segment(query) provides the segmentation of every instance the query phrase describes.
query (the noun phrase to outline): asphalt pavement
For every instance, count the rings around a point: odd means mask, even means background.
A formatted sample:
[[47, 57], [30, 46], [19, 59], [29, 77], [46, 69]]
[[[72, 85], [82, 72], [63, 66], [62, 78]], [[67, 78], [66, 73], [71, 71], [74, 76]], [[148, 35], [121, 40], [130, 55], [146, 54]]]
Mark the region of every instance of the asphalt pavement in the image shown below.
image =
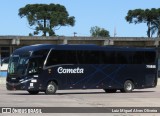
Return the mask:
[[[47, 95], [42, 92], [37, 95], [31, 95], [26, 91], [10, 91], [6, 90], [5, 82], [5, 78], [1, 80], [0, 89], [0, 107], [50, 107], [69, 107], [73, 108], [78, 107], [110, 107], [114, 108], [119, 107], [139, 107], [143, 108], [150, 107], [160, 107], [160, 84], [158, 83], [157, 87], [153, 88], [145, 89], [137, 89], [130, 93], [122, 93], [119, 91], [116, 93], [105, 93], [102, 89], [82, 90], [58, 90], [56, 94], [54, 95]], [[139, 116], [144, 115], [143, 113], [137, 113], [133, 115], [133, 113], [129, 114], [128, 112], [126, 116]], [[146, 114], [145, 115], [150, 116], [151, 114], [159, 116], [160, 114], [154, 113], [144, 113]], [[72, 116], [77, 115], [82, 115], [82, 114], [75, 113], [77, 114], [72, 114], [66, 114], [66, 116], [68, 115]], [[115, 113], [111, 113], [110, 115], [119, 116], [120, 114]], [[94, 116], [97, 114], [93, 113], [86, 114], [87, 116], [91, 115]], [[100, 113], [100, 115], [104, 115], [106, 116], [110, 114], [108, 113], [106, 114]], [[63, 115], [64, 113], [60, 114], [56, 114], [59, 115]], [[64, 109], [62, 108], [62, 113]]]

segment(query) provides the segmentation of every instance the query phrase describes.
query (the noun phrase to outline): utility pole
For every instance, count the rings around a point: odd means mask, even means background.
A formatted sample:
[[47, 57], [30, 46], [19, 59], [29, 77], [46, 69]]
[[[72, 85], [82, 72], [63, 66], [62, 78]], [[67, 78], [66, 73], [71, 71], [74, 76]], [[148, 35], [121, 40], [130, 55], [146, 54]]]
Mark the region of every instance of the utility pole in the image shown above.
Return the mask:
[[116, 27], [114, 27], [114, 37], [116, 37], [117, 33], [116, 31]]
[[74, 36], [75, 38], [77, 33], [75, 32], [74, 32], [74, 34], [73, 32]]

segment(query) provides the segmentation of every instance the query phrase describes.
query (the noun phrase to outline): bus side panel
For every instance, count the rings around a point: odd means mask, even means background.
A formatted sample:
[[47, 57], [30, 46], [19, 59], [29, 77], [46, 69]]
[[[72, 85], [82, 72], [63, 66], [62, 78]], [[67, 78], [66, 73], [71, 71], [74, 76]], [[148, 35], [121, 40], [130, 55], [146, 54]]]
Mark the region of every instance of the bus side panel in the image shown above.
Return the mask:
[[[101, 89], [106, 88], [115, 89], [119, 89], [123, 88], [124, 83], [126, 80], [130, 80], [134, 82], [135, 88], [140, 88], [151, 87], [151, 80], [153, 80], [156, 78], [153, 76], [154, 75], [156, 74], [151, 70], [147, 71], [146, 69], [146, 65], [138, 65], [114, 64], [107, 64], [97, 65], [92, 64], [88, 65], [63, 65], [55, 66], [51, 68], [44, 70], [44, 71], [41, 78], [42, 85], [44, 85], [44, 89], [46, 87], [48, 82], [51, 81], [56, 81], [58, 85], [58, 89]], [[149, 75], [152, 75], [152, 77], [151, 79], [151, 76]]]
[[[126, 80], [131, 80], [133, 82], [134, 86], [135, 89], [139, 89], [146, 88], [155, 87], [157, 85], [157, 81], [156, 72], [155, 74], [156, 70], [157, 69], [149, 68], [151, 69], [146, 68], [146, 65], [144, 64], [133, 64], [129, 65], [125, 65], [124, 68], [123, 68], [118, 72], [117, 73], [115, 77], [112, 77], [115, 79], [111, 81], [109, 85], [111, 88], [115, 88], [118, 89], [123, 88], [123, 85]], [[117, 84], [118, 83], [120, 84]], [[119, 86], [120, 85], [122, 86]]]
[[51, 68], [44, 70], [41, 74], [41, 81], [44, 86], [43, 88], [46, 88], [48, 82], [51, 81], [57, 81], [58, 85], [58, 89], [62, 90], [63, 89], [85, 89], [102, 88], [111, 81], [111, 79], [106, 72], [103, 71], [103, 67], [104, 68], [111, 65], [58, 65], [60, 66], [55, 66]]
[[[145, 88], [155, 87], [157, 84], [158, 77], [157, 74], [157, 66], [155, 65], [146, 65], [146, 69], [145, 82]], [[156, 66], [156, 67], [155, 68], [155, 66]]]
[[[46, 69], [43, 73], [41, 78], [43, 78], [41, 82], [44, 83], [41, 85], [45, 85], [44, 88], [46, 87], [48, 82], [53, 80], [58, 82], [58, 89], [94, 89], [113, 88], [122, 88], [123, 86], [123, 82], [125, 79], [124, 77], [120, 77], [122, 71], [124, 70], [125, 66], [125, 65], [104, 64], [100, 65], [92, 64], [88, 64], [90, 65], [63, 65], [55, 66], [52, 68]], [[71, 72], [67, 72], [67, 70], [72, 70]], [[81, 73], [80, 71], [81, 69]], [[128, 77], [127, 75], [126, 77]]]
[[[135, 88], [140, 87], [145, 84], [145, 65], [140, 65], [126, 64], [128, 65], [123, 65], [122, 64], [121, 69], [118, 73], [117, 71], [115, 78], [114, 76], [114, 81], [113, 79], [110, 83], [111, 88], [120, 89], [122, 89], [124, 85], [124, 83], [126, 80], [130, 80], [134, 83], [135, 87]], [[120, 84], [117, 84], [118, 83]]]

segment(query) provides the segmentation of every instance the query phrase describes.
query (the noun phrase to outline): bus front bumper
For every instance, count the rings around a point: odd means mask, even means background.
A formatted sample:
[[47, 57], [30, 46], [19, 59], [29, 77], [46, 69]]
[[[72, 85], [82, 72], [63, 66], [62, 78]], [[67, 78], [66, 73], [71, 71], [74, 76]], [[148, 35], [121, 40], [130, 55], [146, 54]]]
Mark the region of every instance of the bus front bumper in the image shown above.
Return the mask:
[[32, 80], [28, 81], [20, 82], [16, 83], [6, 82], [6, 86], [7, 90], [39, 90], [40, 89], [38, 84], [35, 80]]
[[11, 83], [7, 82], [6, 85], [7, 90], [26, 90], [25, 87], [25, 85], [21, 83]]

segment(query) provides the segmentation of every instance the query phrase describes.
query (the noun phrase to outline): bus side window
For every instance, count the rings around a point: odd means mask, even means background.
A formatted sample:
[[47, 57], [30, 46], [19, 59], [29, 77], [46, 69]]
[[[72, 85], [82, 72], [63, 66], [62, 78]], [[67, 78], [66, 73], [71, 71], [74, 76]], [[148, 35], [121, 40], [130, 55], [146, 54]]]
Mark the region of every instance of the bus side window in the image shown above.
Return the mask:
[[105, 64], [115, 64], [116, 61], [115, 56], [115, 52], [113, 51], [105, 51], [103, 54], [102, 58], [103, 58]]
[[78, 64], [77, 53], [77, 51], [75, 50], [71, 50], [67, 51], [63, 51], [65, 52], [66, 64]]
[[48, 59], [47, 60], [46, 66], [50, 66], [58, 64], [61, 62], [63, 64], [65, 59], [63, 58], [65, 55], [62, 51], [58, 50], [52, 50], [50, 54], [49, 55]]
[[46, 66], [49, 66], [61, 64], [77, 64], [78, 60], [77, 62], [77, 55], [76, 50], [68, 50], [70, 51], [64, 50], [55, 50], [51, 51], [51, 52], [47, 60]]
[[77, 60], [79, 64], [99, 64], [100, 62], [100, 52], [98, 51], [82, 50], [78, 50], [77, 53]]
[[133, 53], [132, 52], [124, 51], [119, 51], [117, 52], [116, 53], [116, 63], [119, 64], [132, 64], [133, 62], [133, 54], [132, 56]]
[[156, 56], [156, 52], [152, 52], [148, 51], [150, 52], [145, 52], [145, 62], [146, 64], [150, 64], [155, 63]]
[[36, 61], [32, 60], [29, 62], [28, 74], [29, 73], [30, 74], [34, 74], [38, 73], [38, 63]]
[[91, 51], [87, 50], [89, 51], [84, 51], [85, 60], [84, 58], [85, 61], [85, 64], [99, 64], [100, 62], [100, 56], [99, 51]]
[[77, 53], [77, 60], [78, 64], [85, 64], [85, 60], [84, 51], [80, 50], [78, 50]]
[[133, 64], [145, 64], [145, 55], [143, 51], [136, 51], [138, 52], [134, 52], [133, 57]]

